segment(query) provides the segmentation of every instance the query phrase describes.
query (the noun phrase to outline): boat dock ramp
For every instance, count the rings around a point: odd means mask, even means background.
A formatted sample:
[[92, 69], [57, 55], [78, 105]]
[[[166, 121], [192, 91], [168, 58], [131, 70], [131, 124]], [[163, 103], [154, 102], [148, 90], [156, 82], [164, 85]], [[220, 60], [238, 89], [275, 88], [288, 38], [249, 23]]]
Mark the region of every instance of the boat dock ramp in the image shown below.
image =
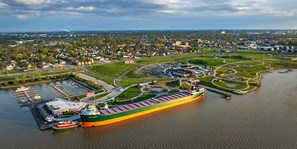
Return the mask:
[[26, 89], [19, 90], [17, 89], [13, 94], [15, 98], [21, 107], [22, 106], [27, 106], [31, 103], [38, 100], [41, 100], [41, 96], [32, 88], [24, 88]]
[[74, 95], [76, 94], [71, 91], [65, 88], [60, 85], [47, 85], [46, 87], [58, 97], [62, 98], [66, 98]]
[[[207, 91], [209, 91], [222, 95], [222, 97], [223, 97], [227, 100], [231, 99], [232, 97], [232, 95], [228, 92], [224, 91], [214, 88], [208, 86], [198, 85], [201, 87], [205, 87]], [[228, 95], [230, 96], [225, 96]]]

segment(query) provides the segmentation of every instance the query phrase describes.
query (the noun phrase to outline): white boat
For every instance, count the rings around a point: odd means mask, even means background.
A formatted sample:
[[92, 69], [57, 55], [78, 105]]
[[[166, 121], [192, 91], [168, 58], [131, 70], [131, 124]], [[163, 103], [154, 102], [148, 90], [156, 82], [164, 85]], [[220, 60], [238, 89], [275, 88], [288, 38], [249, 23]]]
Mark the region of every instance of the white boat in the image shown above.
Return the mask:
[[42, 96], [36, 95], [32, 98], [35, 100], [40, 100], [42, 98], [40, 97]]
[[52, 122], [54, 120], [54, 116], [50, 115], [48, 116], [44, 119], [48, 122]]
[[20, 100], [21, 103], [25, 103], [29, 101], [28, 99], [24, 99]]
[[17, 88], [15, 92], [17, 92], [26, 91], [30, 89], [23, 86], [20, 86], [22, 87]]

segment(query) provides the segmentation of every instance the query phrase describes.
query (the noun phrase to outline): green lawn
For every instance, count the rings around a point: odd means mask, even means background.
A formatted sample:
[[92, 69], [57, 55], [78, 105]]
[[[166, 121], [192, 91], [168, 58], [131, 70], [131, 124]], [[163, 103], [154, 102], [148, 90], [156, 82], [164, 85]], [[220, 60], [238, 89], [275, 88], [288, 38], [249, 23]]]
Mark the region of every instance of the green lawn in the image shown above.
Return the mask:
[[123, 87], [127, 87], [134, 84], [138, 84], [147, 82], [151, 82], [153, 80], [141, 79], [123, 79], [122, 78], [121, 83]]
[[140, 86], [133, 86], [135, 87], [131, 87], [126, 90], [119, 95], [115, 98], [116, 101], [127, 100], [139, 95], [141, 92], [140, 88], [142, 87]]
[[228, 71], [228, 67], [220, 67], [217, 71], [217, 73], [227, 73]]
[[136, 66], [135, 64], [131, 64], [117, 63], [110, 63], [112, 64], [108, 64], [93, 66], [85, 67], [89, 70], [97, 74], [98, 75], [102, 76], [117, 77], [119, 76], [127, 70], [131, 68]]
[[[236, 90], [243, 89], [247, 87], [246, 84], [247, 83], [241, 82], [236, 82], [232, 81], [220, 80], [221, 81], [215, 80], [214, 83], [219, 86], [230, 89]], [[230, 86], [232, 84], [235, 86]]]
[[179, 62], [184, 62], [188, 60], [189, 59], [194, 58], [202, 54], [196, 53], [186, 53], [184, 54], [179, 54], [167, 56], [163, 57], [165, 56], [157, 56], [150, 58], [144, 58], [142, 59], [137, 61], [137, 63], [142, 64], [147, 64], [145, 65], [149, 64], [164, 63], [168, 63], [176, 61]]
[[114, 80], [115, 78], [114, 77], [106, 76], [95, 75], [87, 72], [84, 72], [82, 73], [93, 77], [103, 81], [109, 84], [114, 86]]
[[262, 71], [269, 70], [269, 69], [265, 67], [268, 65], [257, 65], [259, 66], [247, 67], [242, 67], [234, 68], [238, 73], [236, 75], [244, 77], [252, 78], [256, 77], [256, 73]]
[[212, 86], [210, 85], [212, 85], [211, 81], [216, 77], [210, 76], [207, 77], [199, 78], [201, 84], [208, 85]]
[[[97, 96], [95, 96], [95, 100], [99, 99], [109, 94], [110, 93], [105, 93]], [[93, 98], [92, 97], [92, 99], [93, 99]]]
[[224, 64], [223, 60], [222, 59], [206, 58], [197, 58], [195, 59], [190, 59], [188, 62], [191, 64], [197, 65], [210, 66], [219, 66]]
[[155, 94], [145, 94], [137, 98], [132, 101], [132, 100], [121, 102], [117, 102], [107, 103], [110, 105], [116, 105], [114, 106], [119, 105], [124, 105], [132, 103], [141, 101], [146, 100], [152, 98], [156, 96]]

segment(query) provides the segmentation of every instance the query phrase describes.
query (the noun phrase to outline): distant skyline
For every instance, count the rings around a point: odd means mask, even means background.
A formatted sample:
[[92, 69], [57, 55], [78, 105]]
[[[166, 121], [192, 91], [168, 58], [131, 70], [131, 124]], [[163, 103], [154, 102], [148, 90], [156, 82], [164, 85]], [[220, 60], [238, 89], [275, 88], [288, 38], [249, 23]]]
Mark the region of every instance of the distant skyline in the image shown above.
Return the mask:
[[297, 29], [297, 5], [296, 0], [204, 0], [206, 1], [198, 0], [0, 0], [0, 32], [45, 31], [63, 31], [63, 29], [84, 31], [87, 30], [176, 30], [223, 29]]

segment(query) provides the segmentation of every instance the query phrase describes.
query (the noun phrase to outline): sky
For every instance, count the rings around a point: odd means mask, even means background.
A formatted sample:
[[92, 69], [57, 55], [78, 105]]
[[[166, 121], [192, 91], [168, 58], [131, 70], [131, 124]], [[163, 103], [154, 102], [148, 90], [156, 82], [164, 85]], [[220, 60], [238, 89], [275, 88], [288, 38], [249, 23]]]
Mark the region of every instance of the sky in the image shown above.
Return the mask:
[[70, 30], [86, 31], [93, 30], [182, 30], [227, 29], [297, 29], [297, 0], [0, 0], [0, 32], [45, 31], [61, 31], [65, 29]]

